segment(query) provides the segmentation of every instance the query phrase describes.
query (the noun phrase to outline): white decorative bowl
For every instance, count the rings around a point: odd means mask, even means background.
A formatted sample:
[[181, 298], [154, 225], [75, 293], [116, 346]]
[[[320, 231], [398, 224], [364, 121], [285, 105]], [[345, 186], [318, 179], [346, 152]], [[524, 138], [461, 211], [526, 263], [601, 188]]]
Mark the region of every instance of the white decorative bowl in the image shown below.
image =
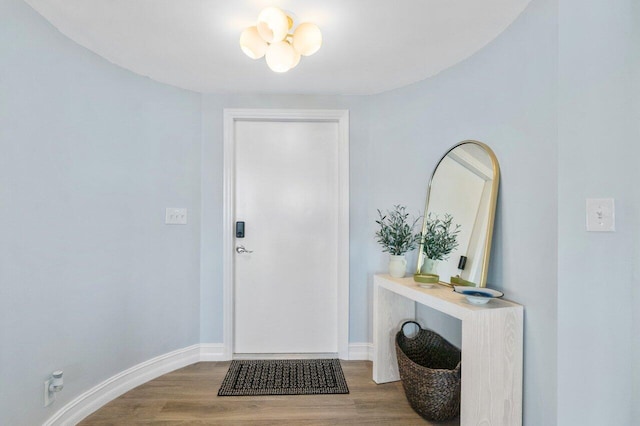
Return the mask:
[[487, 288], [474, 287], [464, 286], [454, 286], [454, 291], [465, 296], [468, 301], [473, 304], [484, 304], [488, 303], [491, 299], [495, 298], [499, 298], [503, 296], [503, 293], [499, 291]]

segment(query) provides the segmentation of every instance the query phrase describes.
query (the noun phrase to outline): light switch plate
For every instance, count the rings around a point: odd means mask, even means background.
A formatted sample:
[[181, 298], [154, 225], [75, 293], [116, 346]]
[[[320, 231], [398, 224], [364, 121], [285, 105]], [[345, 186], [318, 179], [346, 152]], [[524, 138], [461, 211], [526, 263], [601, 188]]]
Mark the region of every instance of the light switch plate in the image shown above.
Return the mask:
[[187, 208], [166, 208], [165, 224], [175, 224], [182, 225], [187, 224]]
[[586, 199], [586, 227], [589, 232], [615, 232], [615, 206], [613, 198], [602, 198], [600, 199]]

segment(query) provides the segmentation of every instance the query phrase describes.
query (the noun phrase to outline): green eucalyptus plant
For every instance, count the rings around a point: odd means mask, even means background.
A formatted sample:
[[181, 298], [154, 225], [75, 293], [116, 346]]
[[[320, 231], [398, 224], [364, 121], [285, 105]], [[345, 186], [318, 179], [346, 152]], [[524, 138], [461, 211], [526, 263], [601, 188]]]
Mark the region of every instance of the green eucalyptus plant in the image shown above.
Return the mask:
[[442, 220], [436, 214], [429, 213], [427, 217], [427, 223], [424, 238], [422, 242], [424, 252], [426, 257], [435, 260], [445, 260], [449, 258], [450, 253], [458, 247], [458, 243], [457, 238], [460, 231], [460, 224], [453, 225], [453, 217], [449, 214], [445, 214]]
[[385, 215], [378, 209], [379, 218], [376, 222], [380, 228], [376, 233], [377, 241], [382, 247], [384, 252], [388, 252], [392, 255], [402, 255], [409, 251], [414, 250], [420, 242], [421, 234], [413, 232], [418, 221], [421, 217], [416, 218], [411, 224], [405, 206], [395, 205], [393, 211], [387, 211]]

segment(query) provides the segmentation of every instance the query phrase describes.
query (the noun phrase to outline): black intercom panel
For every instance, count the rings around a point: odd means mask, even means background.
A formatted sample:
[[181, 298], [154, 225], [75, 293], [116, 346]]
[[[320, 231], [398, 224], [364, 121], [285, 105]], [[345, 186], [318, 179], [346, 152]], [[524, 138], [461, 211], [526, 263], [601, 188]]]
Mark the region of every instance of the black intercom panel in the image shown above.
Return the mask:
[[239, 221], [237, 222], [236, 223], [236, 238], [244, 238], [245, 234], [245, 222], [243, 221]]

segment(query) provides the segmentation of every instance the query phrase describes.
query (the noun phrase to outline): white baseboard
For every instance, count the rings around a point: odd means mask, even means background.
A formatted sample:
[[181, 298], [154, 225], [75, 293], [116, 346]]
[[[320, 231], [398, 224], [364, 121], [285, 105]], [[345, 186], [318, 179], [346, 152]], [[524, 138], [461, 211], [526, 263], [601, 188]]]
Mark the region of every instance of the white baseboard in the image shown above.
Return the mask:
[[[200, 361], [226, 361], [224, 344], [219, 343], [211, 344], [197, 344], [162, 355], [141, 363], [115, 375], [85, 392], [64, 406], [45, 422], [42, 426], [68, 426], [76, 424], [106, 404], [130, 390], [142, 384], [175, 370]], [[349, 360], [372, 360], [373, 348], [371, 343], [350, 343], [349, 348]]]
[[198, 345], [200, 349], [200, 357], [199, 361], [205, 361], [209, 362], [224, 361], [228, 360], [225, 355], [224, 346], [222, 343], [210, 343], [208, 344], [202, 344]]
[[364, 360], [373, 361], [373, 343], [349, 343], [349, 360]]
[[200, 361], [201, 345], [195, 345], [185, 348], [170, 352], [141, 363], [115, 375], [80, 395], [63, 407], [42, 425], [44, 426], [61, 426], [74, 425], [104, 405], [135, 387], [147, 382], [169, 372]]
[[333, 359], [338, 358], [338, 353], [271, 353], [249, 354], [236, 353], [232, 355], [234, 360], [267, 360], [284, 359], [288, 360], [299, 359]]

